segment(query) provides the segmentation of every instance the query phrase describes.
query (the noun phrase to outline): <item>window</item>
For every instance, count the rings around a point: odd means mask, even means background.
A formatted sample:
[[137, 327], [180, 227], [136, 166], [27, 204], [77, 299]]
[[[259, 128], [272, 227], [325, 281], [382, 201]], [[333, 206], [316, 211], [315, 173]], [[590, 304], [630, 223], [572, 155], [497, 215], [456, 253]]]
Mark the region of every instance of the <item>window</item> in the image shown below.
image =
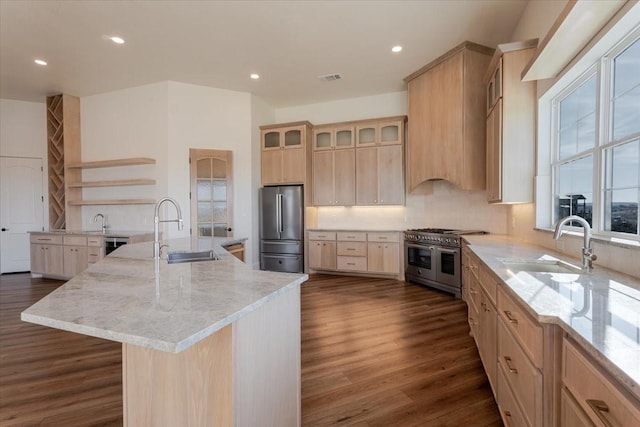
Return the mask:
[[595, 233], [640, 238], [640, 230], [638, 222], [640, 199], [640, 31], [636, 30], [633, 34], [611, 50], [578, 78], [568, 84], [564, 90], [551, 99], [552, 159], [551, 164], [553, 205], [553, 223], [568, 215], [579, 215], [590, 223]]

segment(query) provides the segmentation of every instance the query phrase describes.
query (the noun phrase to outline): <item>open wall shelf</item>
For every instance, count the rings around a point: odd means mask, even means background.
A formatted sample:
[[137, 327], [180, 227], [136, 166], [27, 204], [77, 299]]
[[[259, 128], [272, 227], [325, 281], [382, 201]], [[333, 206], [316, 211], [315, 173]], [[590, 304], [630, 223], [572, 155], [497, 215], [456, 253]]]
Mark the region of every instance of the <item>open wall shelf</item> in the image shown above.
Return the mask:
[[115, 180], [93, 181], [82, 182], [69, 184], [69, 187], [74, 188], [97, 187], [127, 186], [142, 185], [156, 185], [156, 180], [152, 179], [128, 179], [126, 180]]
[[150, 158], [144, 158], [141, 157], [137, 158], [132, 158], [116, 159], [100, 161], [83, 162], [71, 163], [66, 166], [69, 168], [77, 168], [82, 169], [111, 167], [140, 165], [155, 164], [157, 160]]
[[80, 200], [67, 202], [73, 206], [106, 205], [132, 205], [153, 204], [157, 203], [155, 199], [97, 199], [93, 200]]

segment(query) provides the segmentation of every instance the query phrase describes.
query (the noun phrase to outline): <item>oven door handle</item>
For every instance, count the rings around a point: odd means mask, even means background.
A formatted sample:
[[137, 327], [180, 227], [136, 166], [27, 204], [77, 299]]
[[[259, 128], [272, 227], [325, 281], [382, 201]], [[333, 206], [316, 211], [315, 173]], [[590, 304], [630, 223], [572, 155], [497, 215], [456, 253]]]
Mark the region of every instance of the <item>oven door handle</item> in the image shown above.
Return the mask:
[[458, 253], [458, 249], [454, 249], [438, 248], [439, 251], [443, 253], [454, 254], [454, 255]]
[[407, 243], [407, 248], [424, 249], [432, 251], [436, 250], [434, 246], [428, 246], [419, 244]]

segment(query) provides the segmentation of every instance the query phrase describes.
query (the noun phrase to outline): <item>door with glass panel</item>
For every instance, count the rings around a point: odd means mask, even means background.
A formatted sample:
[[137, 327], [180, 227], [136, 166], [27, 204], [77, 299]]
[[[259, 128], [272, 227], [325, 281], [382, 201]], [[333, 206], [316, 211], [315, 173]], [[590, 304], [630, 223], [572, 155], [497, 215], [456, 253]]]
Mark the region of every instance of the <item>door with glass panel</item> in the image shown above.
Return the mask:
[[232, 152], [223, 150], [190, 149], [190, 165], [191, 187], [190, 195], [191, 219], [191, 234], [200, 237], [233, 237], [232, 214], [233, 187], [232, 182]]

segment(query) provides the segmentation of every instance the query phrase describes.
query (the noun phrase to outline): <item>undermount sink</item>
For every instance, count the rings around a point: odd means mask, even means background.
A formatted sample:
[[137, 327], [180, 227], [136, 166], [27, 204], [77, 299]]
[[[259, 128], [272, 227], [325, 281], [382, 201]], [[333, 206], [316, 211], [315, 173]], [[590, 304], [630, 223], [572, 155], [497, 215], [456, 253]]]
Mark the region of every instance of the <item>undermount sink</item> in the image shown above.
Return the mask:
[[207, 251], [189, 252], [188, 251], [180, 252], [170, 252], [167, 257], [168, 262], [169, 264], [178, 263], [219, 260], [220, 258], [211, 250]]
[[531, 272], [566, 273], [581, 274], [582, 270], [579, 268], [560, 260], [546, 259], [499, 259], [507, 268], [513, 270]]

